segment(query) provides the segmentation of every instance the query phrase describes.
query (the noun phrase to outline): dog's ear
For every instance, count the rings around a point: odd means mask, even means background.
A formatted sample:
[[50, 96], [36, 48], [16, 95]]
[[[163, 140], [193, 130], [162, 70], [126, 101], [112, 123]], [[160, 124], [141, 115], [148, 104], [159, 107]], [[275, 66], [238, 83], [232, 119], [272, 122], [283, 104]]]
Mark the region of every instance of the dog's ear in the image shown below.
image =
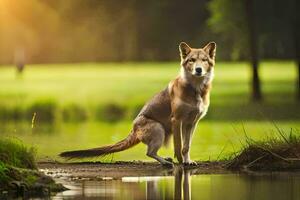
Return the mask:
[[211, 59], [215, 59], [216, 51], [216, 43], [214, 42], [209, 42], [203, 49], [210, 57]]
[[189, 47], [187, 43], [183, 42], [182, 41], [179, 45], [179, 49], [181, 58], [184, 59], [185, 59], [187, 55], [191, 52], [191, 48]]

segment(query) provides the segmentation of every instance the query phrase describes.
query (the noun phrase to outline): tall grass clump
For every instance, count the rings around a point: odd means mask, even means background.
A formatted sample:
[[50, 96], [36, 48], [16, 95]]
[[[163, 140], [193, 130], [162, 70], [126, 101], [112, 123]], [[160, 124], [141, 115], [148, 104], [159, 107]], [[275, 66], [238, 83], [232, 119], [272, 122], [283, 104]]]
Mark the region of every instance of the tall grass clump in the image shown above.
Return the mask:
[[29, 184], [31, 179], [36, 177], [32, 173], [28, 173], [37, 170], [37, 168], [35, 160], [36, 152], [34, 148], [25, 146], [21, 141], [14, 138], [2, 137], [4, 138], [0, 138], [0, 188], [6, 186], [11, 181], [23, 181]]
[[287, 134], [275, 125], [276, 129], [277, 129], [275, 137], [269, 137], [263, 140], [259, 141], [255, 141], [246, 135], [246, 143], [244, 147], [241, 152], [236, 155], [228, 164], [227, 166], [229, 169], [238, 170], [244, 169], [249, 170], [300, 170], [300, 136], [299, 131], [292, 130]]
[[9, 170], [5, 164], [1, 161], [0, 162], [0, 180], [1, 182], [5, 182], [9, 181], [9, 176], [6, 174], [8, 174], [8, 170]]
[[[32, 147], [28, 147], [24, 145], [21, 141], [14, 138], [2, 137], [0, 140], [0, 199], [7, 199], [9, 193], [13, 191], [14, 196], [38, 195], [49, 195], [51, 191], [62, 191], [66, 189], [62, 184], [56, 184], [52, 178], [44, 175], [43, 173], [39, 172], [37, 168], [35, 159], [36, 155], [36, 150]], [[46, 193], [40, 193], [40, 191], [46, 191]]]
[[17, 139], [13, 138], [5, 137], [4, 138], [0, 138], [0, 168], [3, 170], [1, 171], [5, 170], [5, 166], [11, 166], [19, 168], [33, 169], [37, 169], [35, 162], [36, 151], [33, 147], [29, 147], [25, 146], [22, 142]]

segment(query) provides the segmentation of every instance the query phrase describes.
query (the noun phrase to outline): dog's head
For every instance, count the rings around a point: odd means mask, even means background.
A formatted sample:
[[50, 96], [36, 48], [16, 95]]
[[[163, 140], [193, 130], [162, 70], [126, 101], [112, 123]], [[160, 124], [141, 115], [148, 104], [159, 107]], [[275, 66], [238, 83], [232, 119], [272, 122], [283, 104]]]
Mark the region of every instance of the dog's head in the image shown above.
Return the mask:
[[216, 44], [215, 42], [210, 42], [205, 46], [203, 48], [199, 48], [199, 49], [189, 47], [185, 42], [181, 42], [179, 46], [180, 55], [181, 59], [181, 65], [185, 73], [194, 77], [203, 77], [212, 72], [213, 68], [215, 64]]

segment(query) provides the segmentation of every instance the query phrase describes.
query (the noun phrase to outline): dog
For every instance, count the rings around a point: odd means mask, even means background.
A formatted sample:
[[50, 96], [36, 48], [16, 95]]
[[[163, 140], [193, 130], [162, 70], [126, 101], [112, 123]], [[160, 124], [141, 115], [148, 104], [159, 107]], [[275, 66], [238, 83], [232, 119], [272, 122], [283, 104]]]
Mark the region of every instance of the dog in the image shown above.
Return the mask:
[[216, 46], [216, 42], [210, 42], [202, 48], [191, 48], [186, 42], [181, 42], [179, 46], [181, 64], [180, 75], [170, 82], [166, 88], [157, 94], [148, 102], [144, 106], [133, 122], [133, 127], [129, 135], [124, 139], [114, 144], [92, 149], [62, 152], [60, 156], [66, 158], [78, 158], [102, 156], [128, 149], [141, 142], [147, 145], [147, 151], [146, 155], [158, 161], [163, 165], [169, 166], [173, 166], [173, 160], [170, 158], [164, 158], [156, 154], [162, 145], [167, 143], [173, 133], [174, 151], [174, 155], [180, 164], [193, 165], [197, 164], [190, 159], [190, 150], [193, 133], [197, 125], [199, 120], [203, 118], [207, 112], [210, 101], [210, 94], [214, 73]]

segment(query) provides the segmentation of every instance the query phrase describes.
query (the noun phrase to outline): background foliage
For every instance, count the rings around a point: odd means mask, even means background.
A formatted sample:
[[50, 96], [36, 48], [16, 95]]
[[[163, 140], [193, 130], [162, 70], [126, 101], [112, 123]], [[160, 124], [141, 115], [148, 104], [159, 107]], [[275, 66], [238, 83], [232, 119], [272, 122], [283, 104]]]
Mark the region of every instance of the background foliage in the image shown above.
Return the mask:
[[[244, 4], [246, 0], [191, 0], [187, 1], [173, 0], [149, 1], [127, 0], [122, 1], [114, 0], [107, 1], [103, 0], [28, 0], [24, 1], [12, 0], [1, 0], [0, 5], [0, 63], [11, 63], [16, 49], [24, 49], [28, 63], [99, 61], [175, 60], [178, 56], [177, 45], [183, 40], [200, 47], [210, 40], [215, 40], [218, 44], [218, 59], [247, 59], [247, 25], [245, 21], [245, 11]], [[253, 0], [255, 4], [255, 11], [254, 16], [259, 30], [259, 43], [260, 53], [263, 58], [295, 58], [294, 38], [295, 39], [294, 29], [297, 25], [299, 18], [299, 12], [297, 12], [296, 0], [281, 1], [277, 0], [269, 0], [265, 1]]]

